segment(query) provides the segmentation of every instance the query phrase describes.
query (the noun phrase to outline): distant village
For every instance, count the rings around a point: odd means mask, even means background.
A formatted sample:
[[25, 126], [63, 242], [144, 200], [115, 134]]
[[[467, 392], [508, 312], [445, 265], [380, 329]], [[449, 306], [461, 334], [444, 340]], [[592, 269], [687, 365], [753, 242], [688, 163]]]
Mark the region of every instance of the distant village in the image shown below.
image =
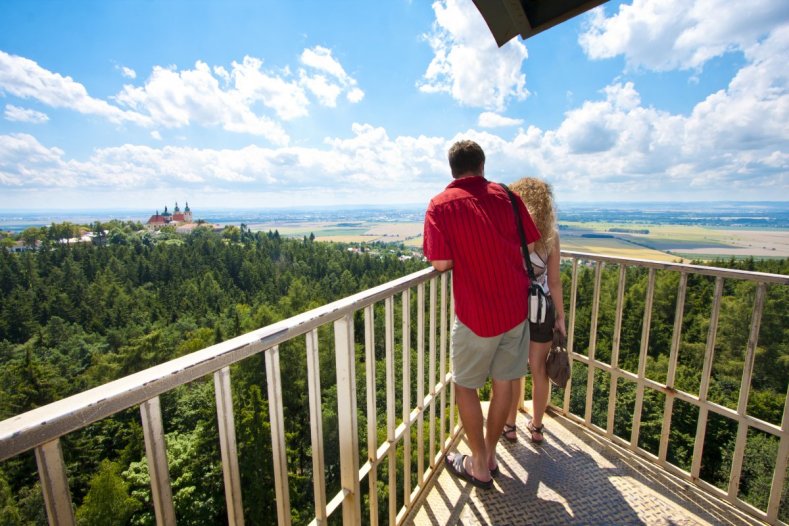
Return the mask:
[[179, 208], [177, 201], [171, 214], [166, 205], [161, 215], [158, 210], [147, 220], [146, 227], [150, 230], [157, 230], [167, 226], [175, 226], [177, 233], [181, 233], [188, 234], [201, 224], [193, 221], [193, 215], [188, 203], [186, 201], [183, 211]]

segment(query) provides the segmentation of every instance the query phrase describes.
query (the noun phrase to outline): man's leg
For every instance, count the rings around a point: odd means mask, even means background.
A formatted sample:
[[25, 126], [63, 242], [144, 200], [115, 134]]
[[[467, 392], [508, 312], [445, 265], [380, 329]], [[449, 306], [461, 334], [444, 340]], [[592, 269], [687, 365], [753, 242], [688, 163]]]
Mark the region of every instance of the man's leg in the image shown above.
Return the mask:
[[472, 452], [470, 465], [465, 466], [466, 470], [478, 480], [486, 481], [491, 479], [487, 460], [488, 456], [486, 442], [483, 433], [483, 418], [477, 390], [455, 384], [455, 395], [460, 417]]
[[528, 372], [528, 353], [529, 331], [528, 321], [525, 321], [503, 335], [492, 363], [491, 370], [493, 394], [488, 413], [486, 442], [488, 451], [488, 467], [493, 467], [497, 466], [496, 454], [496, 446], [505, 424], [513, 402], [513, 398], [522, 396], [521, 393], [515, 394], [513, 385]]
[[511, 405], [512, 395], [512, 387], [513, 381], [509, 380], [500, 380], [492, 379], [493, 395], [491, 400], [487, 417], [487, 421], [485, 443], [487, 453], [486, 460], [488, 468], [492, 468], [497, 466], [496, 453], [496, 447], [506, 422]]

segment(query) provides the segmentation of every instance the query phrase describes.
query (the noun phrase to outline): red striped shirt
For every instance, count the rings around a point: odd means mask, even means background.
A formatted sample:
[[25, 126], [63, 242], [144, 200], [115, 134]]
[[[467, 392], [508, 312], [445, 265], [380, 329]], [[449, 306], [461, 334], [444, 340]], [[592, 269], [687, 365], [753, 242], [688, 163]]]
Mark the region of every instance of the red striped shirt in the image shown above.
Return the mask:
[[[458, 178], [430, 201], [425, 217], [423, 249], [427, 260], [453, 260], [453, 289], [457, 317], [476, 334], [483, 337], [495, 336], [510, 330], [526, 319], [528, 306], [527, 295], [529, 281], [521, 253], [521, 245], [509, 196], [499, 184], [490, 182], [480, 176]], [[540, 234], [521, 199], [516, 198], [527, 239], [530, 243], [540, 239]]]

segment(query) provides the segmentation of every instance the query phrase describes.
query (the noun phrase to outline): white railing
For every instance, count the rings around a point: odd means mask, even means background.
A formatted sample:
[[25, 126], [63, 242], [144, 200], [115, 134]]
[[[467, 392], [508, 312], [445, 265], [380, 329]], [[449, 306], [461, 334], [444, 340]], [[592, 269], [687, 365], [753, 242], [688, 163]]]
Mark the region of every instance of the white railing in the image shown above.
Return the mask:
[[[378, 525], [377, 467], [387, 461], [389, 477], [388, 524], [400, 524], [460, 430], [455, 421], [453, 392], [448, 371], [449, 313], [454, 311], [448, 286], [449, 276], [427, 269], [405, 277], [68, 398], [0, 422], [0, 461], [34, 449], [50, 524], [71, 525], [75, 522], [60, 437], [130, 407], [140, 407], [156, 522], [165, 525], [176, 524], [159, 396], [175, 388], [213, 373], [228, 522], [235, 525], [244, 525], [243, 501], [231, 388], [230, 366], [262, 351], [265, 357], [278, 524], [291, 524], [285, 430], [280, 370], [281, 344], [299, 337], [306, 337], [307, 378], [312, 448], [315, 518], [312, 524], [326, 524], [329, 516], [341, 508], [343, 524], [361, 524], [361, 485], [366, 479], [369, 485], [368, 523]], [[323, 422], [317, 329], [324, 326], [333, 327], [335, 354], [341, 490], [336, 495], [326, 496]], [[385, 319], [386, 441], [378, 444], [376, 393], [376, 340], [374, 332], [374, 307], [382, 301]], [[357, 401], [357, 346], [364, 346], [366, 374], [367, 462], [359, 466], [360, 451], [356, 413], [362, 410]], [[402, 360], [401, 419], [397, 420], [395, 376], [396, 335]], [[411, 361], [412, 343], [416, 346], [417, 375], [416, 398], [411, 401]], [[354, 318], [360, 311], [364, 321], [364, 342], [355, 342]], [[403, 447], [403, 480], [398, 482], [397, 447]], [[398, 295], [401, 302], [401, 328], [398, 332], [395, 318]], [[412, 313], [416, 319], [416, 342], [411, 343]], [[417, 459], [416, 472], [411, 462], [413, 447]], [[403, 504], [398, 510], [397, 503], [400, 489]], [[417, 443], [412, 445], [412, 430], [416, 431]], [[416, 304], [410, 301], [415, 288]]]
[[[572, 260], [572, 279], [569, 293], [568, 348], [574, 361], [587, 366], [584, 415], [576, 415], [571, 412], [572, 380], [564, 391], [561, 406], [552, 406], [555, 410], [656, 464], [754, 516], [773, 524], [784, 524], [778, 517], [789, 457], [789, 378], [780, 427], [750, 415], [747, 410], [760, 327], [768, 285], [789, 286], [789, 276], [674, 263], [668, 263], [563, 251], [562, 256]], [[736, 411], [708, 399], [725, 280], [746, 280], [755, 284], [755, 296], [751, 318], [742, 322], [750, 327], [747, 348], [743, 350], [744, 364]], [[675, 385], [689, 275], [707, 276], [715, 280], [699, 393], [690, 393], [677, 389]], [[655, 292], [656, 272], [660, 270], [679, 273], [671, 344], [665, 383], [647, 377], [646, 370]], [[739, 498], [738, 494], [749, 429], [756, 429], [779, 439], [767, 509], [759, 509]], [[637, 372], [622, 369], [619, 363], [627, 269], [634, 267], [647, 269], [648, 274]], [[714, 413], [735, 423], [737, 430], [727, 490], [723, 490], [701, 478], [702, 456], [709, 413]], [[670, 433], [675, 399], [697, 407], [699, 412], [690, 471], [683, 469], [667, 460]], [[610, 363], [596, 359], [602, 270], [605, 265], [618, 266], [618, 284]], [[595, 267], [588, 348], [576, 353], [574, 349], [579, 268], [581, 263]], [[639, 446], [639, 436], [645, 393], [648, 389], [665, 395], [661, 432], [657, 455]], [[635, 384], [636, 394], [629, 440], [614, 434], [614, 422], [617, 406], [617, 388], [623, 381]], [[593, 396], [596, 370], [610, 374], [605, 429], [592, 422]], [[789, 323], [789, 313], [780, 313]]]
[[[427, 269], [15, 417], [0, 423], [0, 461], [34, 450], [50, 524], [75, 524], [60, 438], [128, 408], [140, 407], [157, 524], [176, 524], [159, 396], [177, 387], [213, 374], [228, 520], [229, 524], [244, 525], [243, 498], [235, 432], [230, 366], [261, 352], [265, 358], [278, 524], [291, 524], [285, 427], [280, 369], [281, 344], [305, 337], [314, 494], [315, 524], [324, 524], [337, 511], [345, 524], [379, 523], [380, 509], [376, 491], [379, 465], [388, 468], [388, 524], [401, 524], [462, 429], [455, 417], [449, 358], [450, 314], [455, 311], [449, 286], [450, 273], [440, 274]], [[588, 367], [584, 415], [571, 414], [572, 384], [564, 392], [563, 406], [553, 408], [618, 444], [764, 520], [776, 524], [789, 453], [789, 407], [785, 407], [780, 427], [747, 414], [747, 403], [767, 285], [788, 286], [787, 276], [566, 252], [561, 255], [572, 260], [572, 281], [568, 291], [568, 348], [573, 351], [580, 266], [591, 264], [595, 271], [588, 350], [571, 353], [574, 361]], [[707, 400], [724, 280], [755, 281], [756, 291], [738, 405], [734, 410]], [[701, 384], [697, 395], [674, 388], [680, 346], [684, 305], [689, 275], [710, 276], [715, 282]], [[645, 375], [657, 270], [680, 273], [666, 382], [659, 382]], [[751, 427], [780, 439], [768, 509], [759, 510], [737, 497], [747, 436]], [[318, 329], [332, 328], [336, 374], [340, 491], [327, 496]], [[727, 492], [699, 478], [708, 413], [712, 412], [736, 423], [738, 430]], [[623, 369], [619, 362], [626, 270], [631, 267], [645, 268], [648, 276], [637, 373]], [[691, 470], [686, 471], [666, 460], [675, 399], [697, 406], [699, 413]], [[618, 265], [619, 275], [610, 364], [596, 358], [602, 266]], [[638, 446], [642, 407], [647, 389], [666, 395], [658, 455]], [[637, 386], [629, 441], [613, 433], [619, 380]], [[592, 420], [595, 371], [611, 374], [606, 428], [598, 427]], [[386, 440], [378, 444], [377, 373], [377, 350], [383, 350], [385, 364]], [[364, 446], [360, 445], [357, 415], [367, 414], [366, 462], [359, 465]], [[384, 341], [375, 335], [375, 310], [384, 312]], [[364, 349], [364, 381], [357, 382], [357, 349]], [[397, 393], [396, 356], [402, 357], [401, 389]], [[356, 341], [355, 318], [363, 319], [363, 341]], [[368, 505], [362, 510], [363, 482], [367, 482]], [[364, 385], [365, 402], [357, 401], [357, 384]]]

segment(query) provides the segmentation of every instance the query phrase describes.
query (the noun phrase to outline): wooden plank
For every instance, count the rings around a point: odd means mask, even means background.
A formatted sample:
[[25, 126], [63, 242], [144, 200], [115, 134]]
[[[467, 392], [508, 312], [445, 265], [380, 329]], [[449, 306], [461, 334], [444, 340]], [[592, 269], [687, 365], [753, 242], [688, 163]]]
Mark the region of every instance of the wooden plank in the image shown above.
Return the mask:
[[143, 403], [140, 407], [146, 454], [150, 478], [151, 492], [157, 525], [173, 526], [176, 524], [166, 451], [166, 447], [159, 396]]
[[242, 501], [240, 476], [234, 420], [232, 394], [230, 378], [230, 367], [225, 367], [214, 373], [215, 394], [220, 442], [220, 450], [222, 461], [224, 483], [228, 517], [228, 522], [232, 525], [243, 526], [244, 520]]

